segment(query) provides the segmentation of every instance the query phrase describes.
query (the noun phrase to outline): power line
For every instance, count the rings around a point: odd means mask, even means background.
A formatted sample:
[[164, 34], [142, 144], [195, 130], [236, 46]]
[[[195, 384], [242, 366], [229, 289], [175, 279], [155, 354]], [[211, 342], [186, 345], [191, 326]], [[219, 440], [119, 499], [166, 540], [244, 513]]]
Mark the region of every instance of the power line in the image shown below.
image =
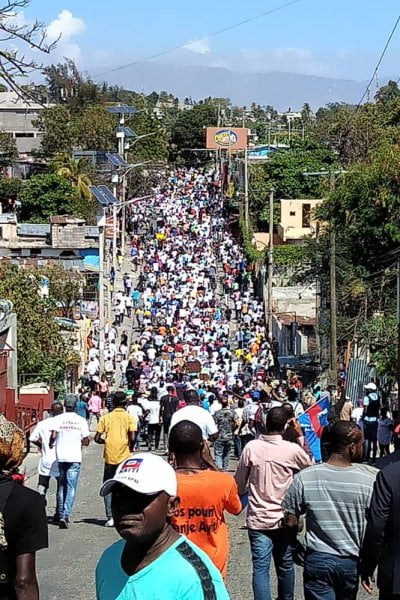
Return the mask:
[[132, 66], [158, 58], [177, 50], [181, 49], [188, 45], [202, 40], [206, 38], [211, 38], [246, 24], [253, 22], [297, 3], [302, 0], [291, 0], [291, 1], [264, 12], [258, 14], [236, 23], [222, 28], [211, 33], [180, 44], [176, 46], [166, 49], [160, 52], [139, 60], [132, 61], [128, 63], [108, 69], [96, 75], [93, 75], [93, 78], [98, 78], [113, 72], [117, 72], [126, 68]]
[[399, 14], [389, 36], [382, 51], [376, 66], [363, 94], [357, 106], [356, 110], [359, 109], [365, 97], [369, 92], [370, 88], [382, 62], [384, 57], [393, 37], [400, 22], [400, 14]]

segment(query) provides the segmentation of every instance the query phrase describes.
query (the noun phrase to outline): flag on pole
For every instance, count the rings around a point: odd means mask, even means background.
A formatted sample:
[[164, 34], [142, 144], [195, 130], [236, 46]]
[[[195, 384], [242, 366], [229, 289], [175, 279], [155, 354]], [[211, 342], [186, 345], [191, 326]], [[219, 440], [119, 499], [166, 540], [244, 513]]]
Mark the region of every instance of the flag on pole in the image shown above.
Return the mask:
[[303, 431], [307, 443], [316, 462], [320, 462], [322, 460], [320, 439], [322, 434], [323, 428], [328, 425], [328, 417], [330, 409], [330, 404], [329, 397], [326, 396], [313, 405], [304, 413], [298, 416], [297, 419]]

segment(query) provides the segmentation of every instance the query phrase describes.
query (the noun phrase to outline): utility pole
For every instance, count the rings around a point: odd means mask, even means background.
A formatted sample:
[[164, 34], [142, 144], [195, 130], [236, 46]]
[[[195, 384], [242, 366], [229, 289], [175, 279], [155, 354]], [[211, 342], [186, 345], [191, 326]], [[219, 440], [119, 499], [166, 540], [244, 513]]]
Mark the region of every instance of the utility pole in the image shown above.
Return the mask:
[[98, 281], [99, 289], [99, 352], [100, 374], [104, 374], [104, 362], [105, 340], [105, 313], [104, 290], [104, 234], [106, 221], [105, 214], [105, 209], [103, 215], [98, 224], [99, 228], [99, 277]]
[[[115, 274], [117, 270], [117, 204], [113, 204], [112, 208], [113, 224], [113, 244], [112, 261], [114, 272]], [[113, 194], [116, 199], [117, 197], [117, 186], [114, 182], [113, 190]], [[118, 175], [113, 176], [118, 178]]]
[[268, 335], [271, 341], [272, 340], [273, 312], [273, 293], [272, 289], [273, 271], [273, 250], [274, 246], [273, 241], [274, 210], [274, 191], [275, 190], [271, 189], [269, 199], [269, 209], [270, 213], [269, 220], [269, 241], [268, 264], [268, 292], [267, 296], [268, 302]]
[[248, 155], [247, 140], [246, 145], [244, 153], [244, 221], [246, 230], [248, 230], [250, 225], [249, 220], [249, 201], [248, 178]]
[[400, 405], [400, 257], [397, 262], [397, 334], [398, 338], [397, 341], [397, 370], [396, 375], [398, 391], [397, 400], [397, 409]]

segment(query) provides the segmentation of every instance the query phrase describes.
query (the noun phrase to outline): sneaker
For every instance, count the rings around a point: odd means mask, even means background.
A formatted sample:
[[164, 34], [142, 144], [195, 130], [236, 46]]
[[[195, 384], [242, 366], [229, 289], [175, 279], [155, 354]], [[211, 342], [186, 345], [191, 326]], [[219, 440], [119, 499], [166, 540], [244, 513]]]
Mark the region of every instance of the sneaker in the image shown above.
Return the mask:
[[60, 521], [60, 517], [56, 514], [54, 514], [52, 518], [52, 522], [55, 523], [59, 523]]
[[68, 529], [69, 525], [68, 520], [67, 518], [60, 518], [59, 523], [59, 528], [62, 529]]
[[107, 520], [104, 526], [107, 527], [114, 527], [114, 522], [113, 518], [111, 518]]

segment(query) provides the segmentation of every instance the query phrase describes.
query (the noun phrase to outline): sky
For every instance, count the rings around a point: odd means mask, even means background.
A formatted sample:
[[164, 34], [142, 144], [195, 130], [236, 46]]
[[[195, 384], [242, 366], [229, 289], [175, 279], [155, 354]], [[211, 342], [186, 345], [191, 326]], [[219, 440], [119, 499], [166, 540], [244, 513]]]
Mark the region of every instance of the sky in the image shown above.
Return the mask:
[[[362, 81], [370, 77], [383, 47], [399, 13], [399, 1], [393, 0], [302, 0], [277, 12], [215, 36], [209, 35], [213, 32], [281, 5], [290, 0], [254, 0], [247, 2], [236, 0], [202, 0], [195, 2], [187, 0], [31, 0], [31, 4], [17, 19], [28, 22], [35, 18], [47, 23], [49, 40], [62, 36], [49, 62], [55, 62], [67, 57], [75, 60], [79, 68], [105, 81], [107, 69], [138, 60], [180, 45], [185, 46], [156, 59], [172, 64], [221, 66], [233, 70], [262, 72], [285, 71], [329, 77], [354, 79]], [[379, 72], [380, 77], [400, 77], [400, 24]]]

